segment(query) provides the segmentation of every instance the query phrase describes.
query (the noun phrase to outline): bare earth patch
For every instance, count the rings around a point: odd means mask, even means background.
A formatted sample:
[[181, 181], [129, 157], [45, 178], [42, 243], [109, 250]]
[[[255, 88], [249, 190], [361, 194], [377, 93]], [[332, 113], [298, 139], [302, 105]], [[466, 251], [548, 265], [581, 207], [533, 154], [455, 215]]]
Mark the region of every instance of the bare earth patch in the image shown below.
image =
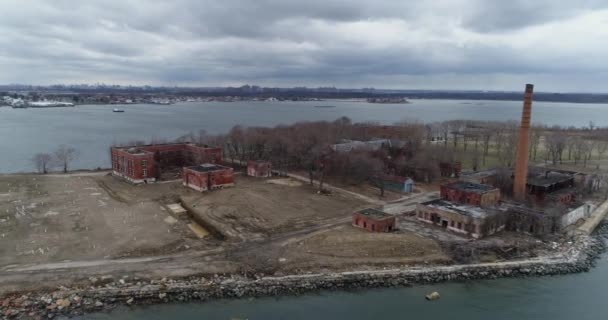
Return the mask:
[[409, 232], [401, 233], [373, 233], [348, 225], [343, 225], [333, 229], [321, 231], [299, 241], [289, 243], [284, 250], [285, 267], [298, 268], [309, 268], [322, 267], [341, 268], [350, 267], [362, 264], [366, 265], [383, 264], [408, 264], [428, 262], [442, 263], [451, 261], [448, 257], [444, 255], [440, 246], [436, 241], [424, 238]]
[[[338, 194], [334, 194], [330, 196], [317, 194], [315, 189], [307, 185], [302, 184], [296, 186], [290, 182], [268, 183], [261, 179], [244, 176], [237, 176], [235, 187], [194, 195], [181, 197], [200, 217], [216, 226], [218, 230], [229, 238], [238, 239], [244, 241], [259, 240], [286, 232], [291, 232], [312, 227], [350, 218], [351, 213], [355, 210], [367, 206], [364, 202]], [[284, 183], [291, 183], [291, 187], [286, 188]], [[268, 181], [277, 180], [282, 181], [290, 179], [273, 179]]]
[[266, 181], [268, 183], [293, 187], [297, 187], [302, 186], [302, 183], [298, 181], [294, 180], [290, 178], [284, 178], [282, 179], [270, 179]]
[[[0, 193], [6, 194], [0, 198], [0, 265], [20, 263], [36, 263], [72, 260], [95, 259], [158, 254], [183, 250], [188, 247], [201, 247], [200, 242], [182, 221], [170, 224], [163, 221], [170, 215], [157, 200], [160, 196], [153, 192], [147, 192], [143, 189], [124, 184], [109, 177], [87, 177], [75, 176], [71, 177], [27, 175], [5, 175], [0, 178]], [[108, 190], [109, 186], [120, 186], [117, 188]], [[147, 193], [146, 197], [136, 197]]]

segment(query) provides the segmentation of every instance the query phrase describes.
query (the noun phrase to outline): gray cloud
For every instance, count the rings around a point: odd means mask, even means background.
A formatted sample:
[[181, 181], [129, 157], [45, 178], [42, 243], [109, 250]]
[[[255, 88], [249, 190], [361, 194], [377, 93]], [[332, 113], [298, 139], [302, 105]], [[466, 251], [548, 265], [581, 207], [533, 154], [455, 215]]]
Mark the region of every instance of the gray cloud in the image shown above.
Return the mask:
[[560, 1], [548, 0], [537, 0], [533, 1], [523, 0], [511, 0], [507, 1], [493, 0], [486, 1], [482, 0], [478, 0], [472, 8], [471, 15], [465, 19], [465, 26], [480, 32], [496, 32], [507, 31], [524, 27], [531, 26], [553, 22], [579, 15], [590, 11], [608, 8], [608, 2], [603, 0]]
[[67, 1], [5, 0], [0, 5], [0, 83], [93, 83], [101, 81], [130, 84], [198, 85], [239, 85], [247, 82], [265, 85], [302, 85], [371, 86], [393, 88], [459, 88], [518, 89], [526, 79], [539, 79], [546, 90], [602, 90], [598, 79], [606, 83], [608, 71], [606, 36], [608, 28], [608, 2], [594, 0], [563, 3], [547, 0], [531, 1], [463, 0], [407, 1], [318, 0], [296, 1], [274, 0], [179, 0], [175, 1], [147, 0]]

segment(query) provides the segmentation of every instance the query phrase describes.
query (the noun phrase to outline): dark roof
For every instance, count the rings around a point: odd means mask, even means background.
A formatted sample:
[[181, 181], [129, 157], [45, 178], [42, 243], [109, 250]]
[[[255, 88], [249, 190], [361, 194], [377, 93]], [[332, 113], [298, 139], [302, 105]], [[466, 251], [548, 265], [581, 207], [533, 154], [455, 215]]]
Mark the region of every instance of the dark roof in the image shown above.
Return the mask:
[[499, 207], [491, 208], [482, 208], [472, 205], [455, 203], [447, 200], [440, 199], [431, 200], [420, 204], [429, 207], [436, 208], [447, 211], [475, 218], [483, 218], [500, 213]]
[[530, 177], [527, 178], [527, 184], [532, 186], [541, 187], [548, 187], [552, 185], [568, 181], [573, 179], [573, 175], [564, 174], [556, 172], [551, 171], [546, 174], [540, 174], [536, 176]]
[[219, 165], [213, 164], [206, 163], [208, 164], [204, 164], [193, 166], [187, 167], [188, 169], [199, 172], [208, 172], [222, 170], [231, 169], [228, 167], [223, 166]]
[[497, 171], [496, 167], [491, 169], [483, 170], [479, 171], [469, 172], [462, 173], [462, 177], [465, 178], [481, 178], [496, 175]]
[[463, 190], [464, 191], [478, 193], [483, 193], [496, 189], [494, 186], [483, 184], [476, 183], [465, 181], [457, 181], [445, 185], [447, 188]]
[[392, 217], [391, 215], [382, 211], [375, 209], [371, 208], [367, 208], [359, 211], [357, 211], [357, 213], [362, 215], [367, 216], [373, 219], [378, 219], [378, 220], [390, 217]]

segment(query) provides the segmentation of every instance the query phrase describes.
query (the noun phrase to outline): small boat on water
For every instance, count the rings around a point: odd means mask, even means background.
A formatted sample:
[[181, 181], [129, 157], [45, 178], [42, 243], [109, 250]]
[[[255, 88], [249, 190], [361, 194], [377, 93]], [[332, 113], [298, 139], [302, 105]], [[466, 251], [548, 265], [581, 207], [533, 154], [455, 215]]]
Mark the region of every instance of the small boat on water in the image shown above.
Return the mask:
[[121, 113], [122, 112], [126, 112], [122, 109], [115, 108], [114, 107], [113, 112]]

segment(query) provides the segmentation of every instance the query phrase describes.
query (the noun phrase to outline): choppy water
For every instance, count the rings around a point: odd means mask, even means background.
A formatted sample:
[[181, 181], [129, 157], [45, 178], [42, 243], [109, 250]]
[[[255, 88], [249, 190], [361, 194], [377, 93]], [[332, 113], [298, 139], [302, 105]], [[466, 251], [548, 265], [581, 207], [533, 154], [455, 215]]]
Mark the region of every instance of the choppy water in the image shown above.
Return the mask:
[[[226, 132], [237, 123], [252, 126], [271, 126], [307, 120], [333, 120], [342, 116], [350, 117], [354, 121], [372, 121], [388, 124], [404, 119], [419, 120], [427, 122], [460, 119], [489, 120], [519, 120], [522, 102], [512, 101], [413, 100], [411, 104], [370, 104], [362, 102], [329, 101], [317, 102], [281, 102], [185, 103], [168, 106], [158, 105], [95, 105], [70, 108], [25, 109], [0, 108], [0, 143], [2, 154], [0, 158], [0, 172], [34, 171], [30, 159], [36, 152], [52, 152], [60, 144], [70, 144], [80, 150], [80, 157], [73, 163], [73, 168], [83, 169], [109, 166], [108, 149], [111, 143], [156, 138], [176, 138], [191, 131], [205, 130], [210, 133]], [[535, 102], [533, 108], [533, 121], [547, 124], [586, 126], [592, 120], [597, 125], [608, 126], [608, 104], [582, 104]], [[112, 113], [114, 107], [125, 109], [126, 113]], [[336, 108], [315, 108], [314, 105], [334, 105]]]

